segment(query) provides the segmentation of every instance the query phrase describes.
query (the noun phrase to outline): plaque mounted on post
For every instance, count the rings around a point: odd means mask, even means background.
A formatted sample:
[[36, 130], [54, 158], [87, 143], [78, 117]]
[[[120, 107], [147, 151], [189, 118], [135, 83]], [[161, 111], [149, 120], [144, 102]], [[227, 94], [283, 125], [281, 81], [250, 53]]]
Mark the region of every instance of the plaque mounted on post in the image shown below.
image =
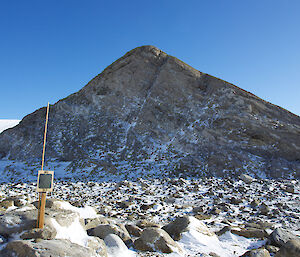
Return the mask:
[[53, 190], [53, 183], [54, 171], [50, 171], [40, 170], [38, 172], [37, 188], [37, 192], [52, 192]]

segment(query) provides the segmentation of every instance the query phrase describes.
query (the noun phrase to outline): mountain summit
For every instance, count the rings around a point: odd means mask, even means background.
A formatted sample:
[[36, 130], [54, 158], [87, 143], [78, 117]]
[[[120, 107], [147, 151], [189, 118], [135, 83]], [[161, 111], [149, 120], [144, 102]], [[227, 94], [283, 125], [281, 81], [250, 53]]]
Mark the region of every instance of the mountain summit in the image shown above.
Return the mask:
[[[197, 176], [204, 175], [233, 176], [243, 173], [271, 177], [300, 177], [300, 118], [284, 109], [267, 102], [248, 92], [234, 85], [199, 71], [153, 46], [143, 46], [132, 50], [109, 66], [79, 91], [50, 106], [49, 129], [46, 153], [46, 160], [57, 163], [67, 163], [66, 170], [78, 174], [95, 177], [111, 174], [119, 176], [143, 175], [151, 174], [173, 176]], [[13, 160], [30, 163], [40, 162], [44, 121], [46, 108], [42, 108], [23, 118], [19, 125], [0, 134], [0, 158], [5, 161]]]

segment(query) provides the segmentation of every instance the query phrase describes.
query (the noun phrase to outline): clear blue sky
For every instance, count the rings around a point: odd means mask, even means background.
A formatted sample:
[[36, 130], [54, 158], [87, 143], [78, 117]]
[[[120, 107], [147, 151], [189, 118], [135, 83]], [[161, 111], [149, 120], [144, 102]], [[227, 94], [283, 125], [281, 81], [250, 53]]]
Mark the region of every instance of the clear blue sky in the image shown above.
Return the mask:
[[18, 119], [49, 103], [53, 103], [77, 91], [107, 66], [133, 48], [143, 45], [153, 45], [182, 60], [197, 69], [228, 81], [300, 116], [300, 0], [190, 0], [182, 1], [172, 0], [88, 1], [66, 0], [2, 1], [0, 3], [0, 119]]

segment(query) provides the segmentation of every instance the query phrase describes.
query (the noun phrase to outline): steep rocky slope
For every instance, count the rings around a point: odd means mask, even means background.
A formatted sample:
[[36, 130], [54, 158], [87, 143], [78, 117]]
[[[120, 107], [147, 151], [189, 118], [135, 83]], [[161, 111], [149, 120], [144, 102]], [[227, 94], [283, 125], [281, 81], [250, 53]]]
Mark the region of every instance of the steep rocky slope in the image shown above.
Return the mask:
[[[79, 91], [58, 102], [50, 107], [49, 128], [46, 157], [48, 161], [69, 162], [67, 169], [75, 172], [85, 170], [87, 175], [97, 177], [101, 174], [143, 174], [150, 173], [172, 175], [209, 175], [228, 176], [247, 172], [258, 176], [279, 177], [300, 176], [300, 118], [284, 109], [267, 102], [227, 82], [198, 71], [177, 59], [152, 46], [143, 46], [130, 51], [107, 68]], [[23, 119], [19, 125], [0, 134], [0, 159], [5, 160], [16, 160], [29, 163], [39, 162], [41, 155], [45, 108], [41, 108]]]

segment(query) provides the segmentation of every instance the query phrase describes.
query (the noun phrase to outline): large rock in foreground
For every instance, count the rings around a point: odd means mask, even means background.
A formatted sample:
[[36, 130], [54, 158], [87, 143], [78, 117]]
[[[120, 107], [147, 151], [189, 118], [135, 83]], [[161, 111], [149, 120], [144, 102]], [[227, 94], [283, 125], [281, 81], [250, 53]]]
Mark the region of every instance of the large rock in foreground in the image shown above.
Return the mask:
[[0, 257], [46, 257], [59, 256], [80, 257], [96, 257], [94, 256], [103, 257], [107, 255], [101, 255], [96, 253], [95, 250], [78, 245], [73, 243], [68, 240], [60, 240], [54, 239], [56, 240], [43, 240], [37, 243], [32, 242], [28, 241], [13, 241], [7, 244], [7, 245], [0, 253]]
[[[159, 174], [174, 175], [185, 174], [191, 176], [209, 174], [224, 176], [248, 173], [260, 175], [264, 173], [270, 177], [300, 176], [300, 118], [293, 114], [229, 83], [199, 71], [152, 46], [144, 46], [131, 51], [108, 67], [79, 91], [50, 106], [49, 129], [47, 144], [47, 159], [63, 163], [70, 162], [67, 171], [76, 171], [72, 176], [91, 176], [97, 177], [104, 173], [137, 175], [138, 170], [144, 175], [146, 171], [155, 171]], [[16, 160], [29, 163], [39, 162], [42, 147], [45, 107], [23, 118], [19, 125], [0, 134], [0, 159]], [[11, 160], [3, 169], [2, 178], [9, 177], [20, 179], [18, 167]]]
[[288, 241], [281, 247], [279, 252], [274, 256], [276, 257], [285, 257], [300, 256], [300, 240], [298, 237], [297, 239], [293, 239]]

